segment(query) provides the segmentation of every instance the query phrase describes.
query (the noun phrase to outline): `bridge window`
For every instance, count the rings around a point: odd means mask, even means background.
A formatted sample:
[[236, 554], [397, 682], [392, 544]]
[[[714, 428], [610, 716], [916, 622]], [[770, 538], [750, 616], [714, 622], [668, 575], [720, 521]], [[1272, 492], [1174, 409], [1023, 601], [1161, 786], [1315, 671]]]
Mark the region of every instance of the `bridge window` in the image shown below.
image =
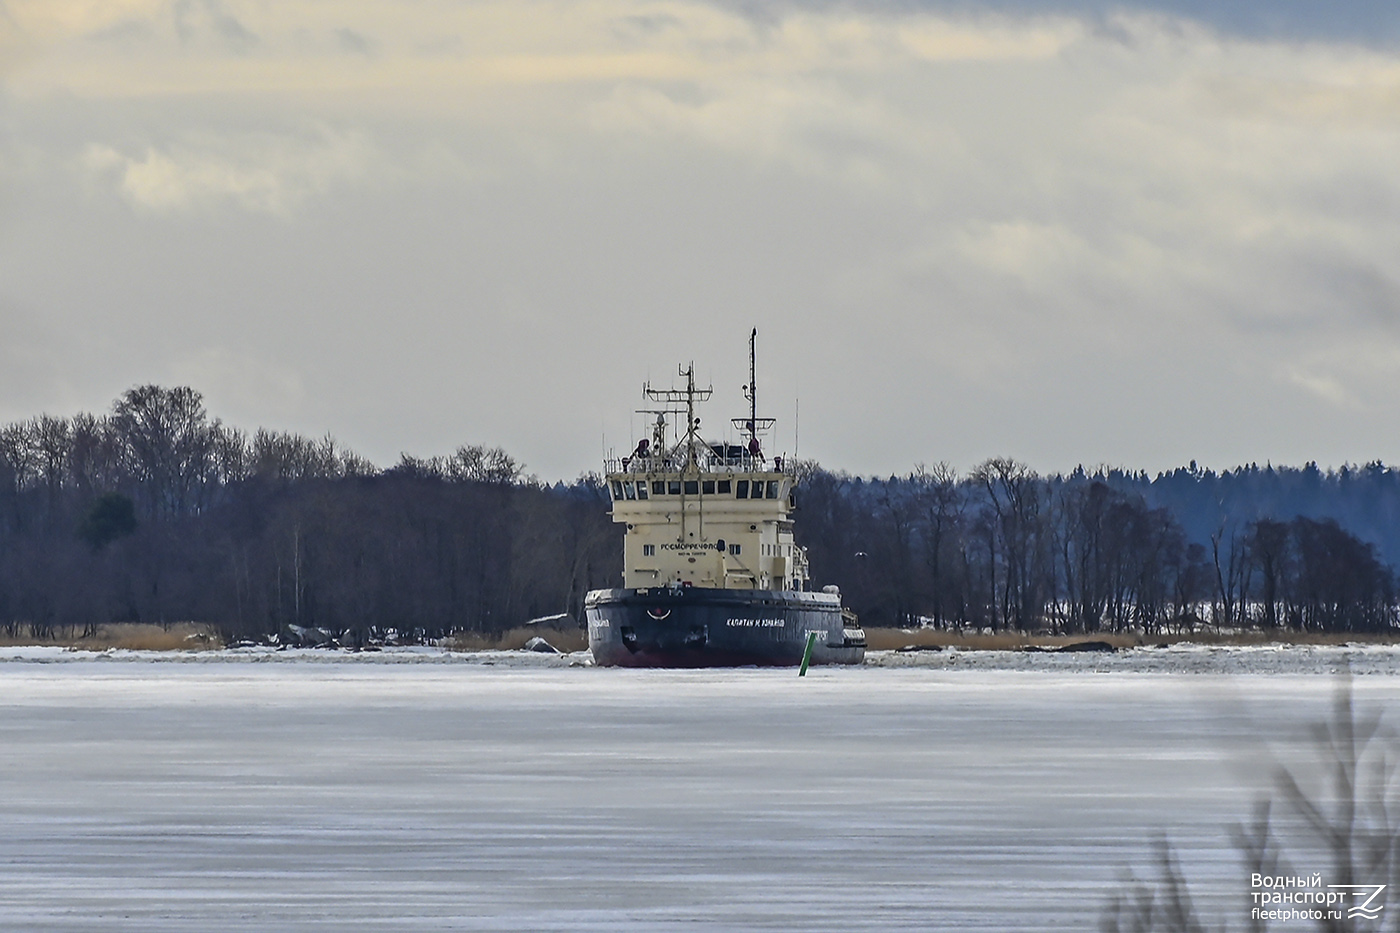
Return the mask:
[[737, 485], [736, 498], [741, 499], [747, 499], [749, 494], [749, 480], [738, 480]]
[[634, 484], [629, 482], [623, 484], [623, 491], [627, 500], [635, 500], [636, 496], [636, 492]]
[[622, 486], [620, 482], [614, 480], [611, 484], [613, 496], [613, 500], [619, 500], [623, 498]]
[[681, 484], [680, 480], [669, 480], [667, 483], [667, 495], [680, 495], [681, 491]]
[[655, 495], [664, 495], [666, 490], [665, 481], [653, 481], [651, 485], [651, 492]]
[[767, 481], [767, 499], [777, 499], [779, 496], [779, 485], [778, 481]]
[[718, 493], [720, 494], [727, 495], [731, 493], [732, 484], [730, 480], [720, 480], [718, 483]]
[[644, 481], [638, 481], [636, 484], [636, 492], [638, 500], [648, 500], [648, 494], [647, 483]]
[[702, 484], [702, 493], [708, 495], [713, 495], [715, 492], [715, 480], [705, 480]]
[[688, 480], [684, 482], [684, 493], [687, 495], [699, 495], [699, 482], [695, 480]]

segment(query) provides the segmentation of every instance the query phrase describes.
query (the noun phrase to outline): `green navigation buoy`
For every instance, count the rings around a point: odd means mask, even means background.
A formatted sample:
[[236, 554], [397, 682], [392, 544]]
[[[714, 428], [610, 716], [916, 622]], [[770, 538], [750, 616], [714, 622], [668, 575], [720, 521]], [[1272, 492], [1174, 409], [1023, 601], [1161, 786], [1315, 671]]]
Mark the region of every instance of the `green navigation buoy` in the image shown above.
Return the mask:
[[816, 631], [808, 631], [807, 638], [803, 656], [799, 672], [799, 676], [805, 676], [812, 656], [817, 635]]

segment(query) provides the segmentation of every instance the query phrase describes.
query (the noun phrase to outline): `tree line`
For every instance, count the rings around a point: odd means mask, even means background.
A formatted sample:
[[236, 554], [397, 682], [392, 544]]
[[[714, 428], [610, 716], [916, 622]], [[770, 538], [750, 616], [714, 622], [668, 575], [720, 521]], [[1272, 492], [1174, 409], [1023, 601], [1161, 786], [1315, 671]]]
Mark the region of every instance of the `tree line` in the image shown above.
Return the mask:
[[[1397, 625], [1395, 575], [1373, 542], [1363, 540], [1328, 514], [1303, 514], [1283, 504], [1275, 514], [1252, 514], [1224, 496], [1200, 496], [1221, 481], [1248, 503], [1262, 498], [1258, 487], [1284, 485], [1300, 472], [1246, 467], [1220, 477], [1191, 468], [1157, 478], [1109, 470], [1042, 477], [1017, 461], [994, 457], [962, 477], [944, 463], [885, 480], [854, 477], [807, 467], [799, 526], [810, 554], [814, 579], [836, 579], [867, 624], [1070, 634], [1135, 631], [1150, 634], [1208, 626], [1250, 629], [1381, 633]], [[1374, 467], [1319, 475], [1309, 507], [1345, 511], [1353, 497], [1373, 500], [1376, 508], [1400, 504], [1392, 470]], [[1208, 515], [1186, 510], [1179, 473], [1190, 478], [1196, 498], [1211, 505]]]
[[[0, 629], [12, 637], [88, 632], [107, 622], [203, 622], [217, 626], [227, 643], [320, 628], [353, 645], [391, 637], [414, 642], [464, 632], [495, 634], [533, 618], [562, 614], [581, 622], [583, 595], [590, 589], [619, 584], [622, 532], [609, 521], [607, 491], [596, 474], [553, 485], [525, 475], [522, 465], [501, 448], [467, 445], [446, 456], [411, 457], [382, 469], [333, 440], [259, 429], [250, 434], [210, 417], [198, 391], [149, 385], [131, 388], [104, 415], [42, 416], [0, 427]], [[797, 536], [810, 553], [814, 581], [836, 583], [866, 624], [1077, 633], [1189, 629], [1196, 626], [1359, 632], [1386, 632], [1396, 625], [1396, 583], [1385, 554], [1400, 555], [1400, 477], [1380, 464], [1331, 471], [1246, 467], [1218, 474], [1191, 466], [1158, 476], [1111, 470], [1042, 476], [1014, 460], [996, 458], [962, 476], [944, 463], [886, 479], [861, 478], [801, 463]]]
[[522, 466], [501, 449], [464, 445], [452, 455], [422, 459], [405, 455], [395, 466], [382, 470], [327, 437], [319, 439], [261, 429], [250, 435], [209, 417], [200, 394], [186, 387], [141, 386], [125, 392], [107, 415], [42, 416], [0, 428], [0, 629], [10, 636], [51, 637], [62, 632], [92, 633], [102, 623], [199, 621], [217, 626], [227, 643], [319, 628], [355, 645], [387, 637], [416, 642], [463, 632], [497, 633], [532, 618], [561, 613], [581, 618], [582, 595], [620, 572], [620, 549], [607, 515], [607, 494], [595, 476], [551, 486], [523, 476]]

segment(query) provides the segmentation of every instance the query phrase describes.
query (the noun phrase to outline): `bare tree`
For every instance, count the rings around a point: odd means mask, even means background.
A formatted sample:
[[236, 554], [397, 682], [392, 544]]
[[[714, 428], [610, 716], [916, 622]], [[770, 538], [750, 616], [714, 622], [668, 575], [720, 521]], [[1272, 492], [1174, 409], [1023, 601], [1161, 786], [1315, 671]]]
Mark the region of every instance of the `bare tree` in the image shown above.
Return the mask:
[[[1280, 767], [1276, 780], [1282, 802], [1294, 818], [1289, 846], [1295, 865], [1326, 864], [1328, 884], [1348, 886], [1383, 884], [1394, 886], [1397, 880], [1397, 845], [1400, 841], [1400, 788], [1396, 782], [1400, 745], [1375, 712], [1357, 713], [1348, 679], [1343, 681], [1336, 695], [1334, 713], [1330, 721], [1316, 725], [1311, 730], [1319, 761], [1307, 769]], [[1325, 919], [1318, 927], [1331, 933], [1369, 928], [1345, 916]]]
[[126, 477], [123, 468], [124, 455], [121, 442], [109, 418], [80, 413], [71, 419], [72, 448], [68, 463], [70, 477], [69, 481], [81, 496], [86, 497], [102, 491], [114, 491], [122, 486]]
[[[1254, 821], [1232, 833], [1255, 893], [1268, 893], [1280, 876], [1289, 881], [1316, 875], [1317, 885], [1289, 887], [1289, 891], [1308, 890], [1333, 897], [1326, 909], [1310, 909], [1313, 928], [1328, 933], [1400, 930], [1400, 919], [1382, 907], [1367, 914], [1354, 909], [1365, 902], [1362, 896], [1382, 885], [1392, 892], [1400, 881], [1400, 784], [1397, 780], [1400, 742], [1376, 712], [1357, 711], [1348, 677], [1338, 686], [1331, 718], [1310, 728], [1313, 761], [1279, 766], [1274, 775], [1274, 792], [1256, 805]], [[1143, 881], [1131, 876], [1128, 893], [1110, 898], [1100, 919], [1103, 933], [1200, 933], [1208, 929], [1192, 905], [1186, 877], [1165, 839], [1155, 845], [1156, 879]], [[1267, 930], [1268, 920], [1251, 911], [1245, 926], [1250, 932]], [[1300, 902], [1314, 908], [1316, 899]]]
[[35, 459], [41, 479], [46, 490], [50, 508], [56, 505], [59, 494], [67, 475], [72, 449], [72, 432], [68, 418], [57, 418], [44, 414], [32, 421], [30, 434], [34, 447]]
[[1259, 571], [1260, 579], [1262, 611], [1261, 624], [1268, 630], [1276, 629], [1280, 623], [1279, 606], [1283, 599], [1290, 562], [1290, 539], [1288, 526], [1280, 522], [1261, 518], [1250, 525], [1246, 548], [1247, 557]]
[[1206, 933], [1207, 929], [1200, 921], [1190, 895], [1189, 885], [1173, 849], [1165, 838], [1159, 838], [1154, 845], [1154, 864], [1158, 876], [1156, 881], [1142, 880], [1130, 874], [1125, 891], [1112, 897], [1105, 909], [1100, 926], [1102, 933], [1158, 933], [1163, 930], [1172, 933]]
[[1215, 580], [1215, 599], [1213, 603], [1213, 621], [1217, 628], [1223, 625], [1243, 627], [1246, 621], [1252, 564], [1246, 558], [1246, 546], [1231, 523], [1222, 523], [1219, 529], [1211, 535], [1210, 541]]
[[115, 404], [112, 423], [127, 447], [131, 472], [141, 484], [146, 506], [154, 517], [167, 517], [197, 511], [197, 494], [207, 475], [213, 444], [213, 437], [200, 393], [188, 387], [164, 388], [153, 384], [129, 389]]
[[950, 614], [961, 618], [966, 598], [953, 595], [960, 588], [953, 581], [957, 578], [959, 567], [958, 553], [966, 500], [959, 483], [956, 471], [947, 462], [939, 462], [930, 467], [918, 463], [911, 477], [915, 500], [921, 510], [924, 563], [929, 580], [928, 593], [930, 614], [935, 626], [944, 627]]
[[517, 483], [523, 472], [523, 466], [500, 447], [487, 448], [480, 445], [460, 446], [448, 461], [445, 472], [448, 477], [455, 481], [468, 481], [501, 484]]
[[252, 450], [247, 433], [243, 430], [226, 426], [216, 419], [211, 427], [211, 465], [214, 481], [221, 485], [226, 486], [246, 480], [251, 472], [253, 460]]
[[1001, 578], [997, 597], [1002, 625], [1023, 631], [1031, 629], [1041, 620], [1047, 595], [1045, 574], [1048, 552], [1041, 513], [1044, 495], [1041, 479], [1024, 464], [1008, 458], [991, 458], [974, 469], [971, 479], [982, 489], [990, 514], [990, 530], [999, 546], [1001, 567], [992, 579]]

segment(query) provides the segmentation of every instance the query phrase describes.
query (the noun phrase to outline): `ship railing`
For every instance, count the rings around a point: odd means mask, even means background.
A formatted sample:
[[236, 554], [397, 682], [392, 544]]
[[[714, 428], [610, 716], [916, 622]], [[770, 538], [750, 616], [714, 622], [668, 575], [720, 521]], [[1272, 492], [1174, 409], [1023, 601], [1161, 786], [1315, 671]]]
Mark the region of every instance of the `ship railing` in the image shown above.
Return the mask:
[[[787, 464], [785, 457], [770, 458], [746, 454], [740, 457], [701, 456], [698, 463], [700, 472], [722, 474], [779, 473], [790, 471], [784, 469]], [[609, 474], [626, 473], [638, 474], [659, 473], [681, 473], [684, 468], [684, 461], [677, 457], [634, 456], [618, 458], [604, 458], [605, 472]]]

